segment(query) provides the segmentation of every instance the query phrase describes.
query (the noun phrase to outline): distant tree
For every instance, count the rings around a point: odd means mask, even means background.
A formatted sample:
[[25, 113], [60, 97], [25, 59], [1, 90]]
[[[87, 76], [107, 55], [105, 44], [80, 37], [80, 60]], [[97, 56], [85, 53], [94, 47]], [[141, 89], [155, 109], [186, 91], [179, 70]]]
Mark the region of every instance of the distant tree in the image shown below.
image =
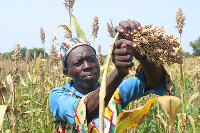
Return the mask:
[[193, 56], [188, 52], [186, 52], [182, 50], [182, 53], [181, 54], [186, 58]]
[[[29, 49], [31, 55], [31, 59], [35, 58], [34, 57], [34, 50], [36, 52], [37, 56], [38, 57], [41, 52], [43, 56], [44, 54], [44, 49], [42, 48], [37, 49], [39, 48], [32, 48], [34, 49]], [[48, 56], [47, 52], [46, 54], [45, 52], [45, 58], [49, 57]]]
[[24, 59], [25, 59], [26, 55], [27, 48], [26, 47], [22, 47], [24, 48], [21, 48], [20, 52], [21, 50], [21, 58]]
[[190, 42], [190, 46], [193, 48], [193, 52], [194, 56], [200, 56], [200, 36], [198, 39], [193, 42]]

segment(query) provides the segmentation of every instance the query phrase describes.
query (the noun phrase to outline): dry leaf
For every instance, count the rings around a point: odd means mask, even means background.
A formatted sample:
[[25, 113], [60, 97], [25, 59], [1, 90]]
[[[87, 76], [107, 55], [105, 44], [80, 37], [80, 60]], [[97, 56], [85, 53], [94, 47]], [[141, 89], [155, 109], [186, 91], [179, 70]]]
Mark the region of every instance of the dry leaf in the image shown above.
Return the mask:
[[172, 127], [174, 120], [177, 114], [180, 107], [181, 103], [179, 98], [174, 96], [160, 96], [162, 97], [154, 98], [150, 100], [143, 106], [129, 111], [123, 110], [118, 117], [118, 122], [116, 132], [120, 132], [118, 133], [124, 132], [124, 130], [139, 126], [142, 121], [146, 116], [149, 112], [151, 108], [155, 102], [159, 101], [166, 114], [169, 119], [169, 123], [170, 132], [174, 132], [175, 131]]
[[10, 88], [10, 90], [12, 93], [14, 88], [12, 78], [10, 73], [7, 77], [7, 82]]
[[44, 98], [42, 106], [44, 107], [46, 102], [47, 102], [47, 100], [49, 97], [49, 93], [50, 95], [49, 91]]
[[13, 126], [15, 127], [17, 124], [18, 120], [18, 116], [19, 112], [18, 109], [14, 109], [14, 112], [13, 110], [14, 118], [13, 116], [14, 121]]
[[7, 92], [6, 87], [4, 82], [0, 82], [0, 98], [2, 94], [3, 100], [4, 105], [5, 104], [7, 96]]
[[27, 87], [27, 86], [22, 77], [20, 76], [22, 86], [23, 85], [25, 86], [23, 87]]
[[165, 96], [163, 97], [159, 97], [157, 98], [160, 103], [161, 103], [162, 107], [164, 110], [167, 116], [170, 120], [169, 123], [169, 127], [171, 131], [172, 126], [177, 114], [179, 109], [181, 105], [181, 102], [179, 98], [174, 96]]
[[6, 105], [0, 105], [0, 130], [2, 127], [3, 122], [4, 118], [4, 115], [6, 111], [7, 107]]

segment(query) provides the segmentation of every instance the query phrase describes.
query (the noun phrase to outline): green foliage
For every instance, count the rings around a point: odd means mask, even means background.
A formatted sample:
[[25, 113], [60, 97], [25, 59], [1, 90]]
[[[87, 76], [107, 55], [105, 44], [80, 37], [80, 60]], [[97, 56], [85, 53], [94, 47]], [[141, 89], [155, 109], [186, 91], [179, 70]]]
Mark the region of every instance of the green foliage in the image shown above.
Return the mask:
[[77, 37], [81, 38], [87, 41], [88, 40], [85, 34], [81, 28], [79, 23], [76, 19], [74, 15], [71, 14], [72, 20], [72, 22], [77, 34]]
[[[41, 52], [43, 56], [44, 54], [44, 50], [41, 48], [37, 49], [39, 48], [32, 48], [34, 49], [29, 49], [29, 50], [31, 54], [31, 59], [35, 58], [34, 57], [34, 52], [36, 52], [37, 56], [38, 57]], [[45, 57], [48, 57], [48, 55], [49, 54], [45, 53]], [[24, 59], [24, 58], [23, 57], [23, 59]]]
[[190, 42], [190, 46], [193, 48], [193, 52], [194, 56], [200, 56], [200, 36], [198, 39], [193, 42]]
[[182, 50], [182, 53], [181, 54], [186, 58], [188, 58], [192, 56], [189, 52], [186, 52]]

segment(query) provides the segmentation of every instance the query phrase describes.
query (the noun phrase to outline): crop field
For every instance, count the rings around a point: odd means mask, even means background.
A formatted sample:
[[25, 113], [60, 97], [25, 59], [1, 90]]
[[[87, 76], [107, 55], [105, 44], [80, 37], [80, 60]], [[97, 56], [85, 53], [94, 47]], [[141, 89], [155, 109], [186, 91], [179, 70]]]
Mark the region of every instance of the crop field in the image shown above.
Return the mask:
[[[60, 61], [56, 52], [53, 46], [50, 54], [49, 59], [43, 59], [42, 60], [43, 56], [36, 57], [32, 60], [29, 61], [28, 52], [25, 60], [21, 60], [20, 53], [16, 51], [13, 57], [20, 57], [13, 61], [9, 60], [6, 60], [2, 58], [0, 64], [0, 77], [1, 81], [0, 88], [1, 92], [0, 107], [1, 111], [0, 120], [1, 132], [9, 132], [13, 131], [18, 132], [53, 132], [54, 129], [53, 118], [49, 108], [48, 99], [48, 95], [53, 88], [57, 87], [62, 86], [70, 80], [70, 78], [66, 77], [62, 74], [62, 66]], [[173, 125], [174, 129], [178, 132], [200, 132], [200, 97], [199, 93], [200, 89], [200, 61], [196, 58], [185, 58], [183, 65], [183, 71], [184, 83], [181, 82], [179, 64], [176, 64], [166, 67], [172, 79], [176, 85], [175, 96], [182, 98], [182, 105], [179, 110]], [[155, 104], [148, 115], [138, 127], [134, 129], [130, 129], [129, 132], [167, 132], [168, 126], [168, 120], [164, 112], [160, 106]], [[150, 99], [157, 96], [151, 95], [142, 98], [129, 104], [126, 109], [130, 110], [143, 105]], [[114, 67], [111, 63], [111, 65], [108, 73], [111, 73]], [[139, 64], [136, 61], [134, 69]], [[128, 74], [127, 78], [131, 76]]]

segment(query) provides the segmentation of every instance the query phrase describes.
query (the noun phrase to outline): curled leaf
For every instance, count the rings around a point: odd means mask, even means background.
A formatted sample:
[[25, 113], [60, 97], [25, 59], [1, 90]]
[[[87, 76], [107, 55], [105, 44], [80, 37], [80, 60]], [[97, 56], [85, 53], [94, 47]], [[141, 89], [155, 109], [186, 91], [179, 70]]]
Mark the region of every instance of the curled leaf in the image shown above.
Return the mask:
[[56, 37], [56, 32], [57, 28], [61, 27], [65, 29], [67, 31], [71, 33], [71, 30], [65, 25], [58, 25], [60, 26], [56, 26], [54, 29], [54, 36], [53, 41], [57, 41], [55, 42], [59, 45], [58, 41]]
[[44, 107], [46, 102], [47, 102], [47, 100], [49, 97], [49, 93], [50, 95], [49, 91], [44, 98], [42, 106]]
[[157, 98], [160, 103], [166, 114], [169, 119], [169, 127], [171, 131], [172, 127], [172, 126], [177, 114], [179, 109], [181, 105], [181, 101], [178, 97], [172, 96], [165, 96], [163, 97], [159, 97]]

